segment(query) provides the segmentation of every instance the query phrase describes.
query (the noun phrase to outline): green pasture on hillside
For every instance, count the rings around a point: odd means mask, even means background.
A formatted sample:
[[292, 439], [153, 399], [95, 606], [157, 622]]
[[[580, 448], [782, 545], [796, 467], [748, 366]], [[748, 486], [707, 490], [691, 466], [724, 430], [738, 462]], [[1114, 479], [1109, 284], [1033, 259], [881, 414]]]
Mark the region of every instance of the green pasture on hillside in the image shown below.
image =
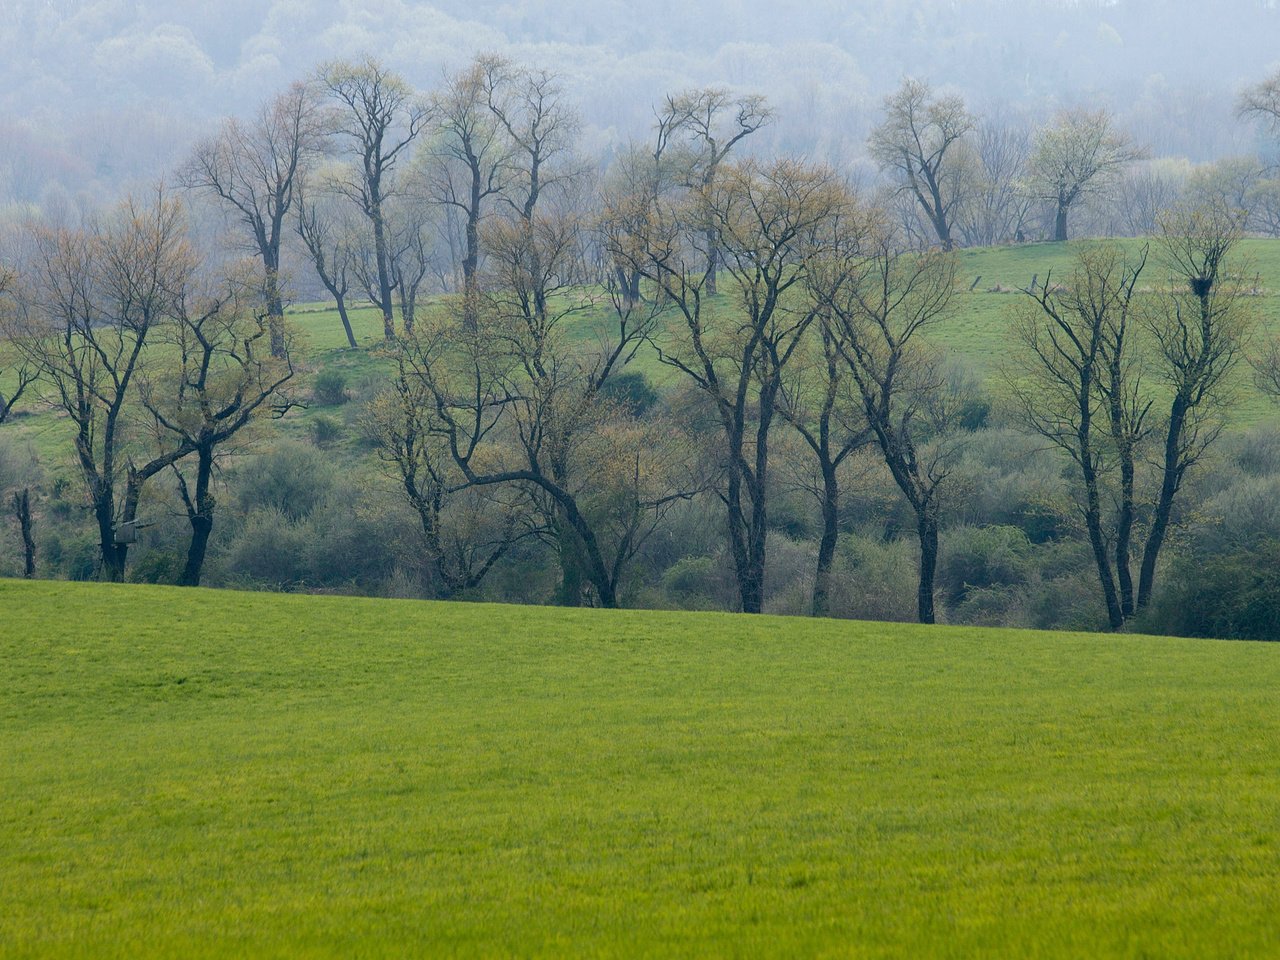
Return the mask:
[[[951, 316], [928, 334], [979, 383], [998, 391], [998, 362], [1009, 355], [1011, 318], [1033, 276], [1067, 277], [1079, 247], [1100, 241], [1078, 241], [1067, 244], [1048, 243], [960, 250], [956, 296]], [[300, 372], [293, 389], [305, 397], [310, 378], [321, 369], [339, 369], [352, 387], [381, 384], [391, 373], [391, 360], [377, 348], [383, 341], [381, 314], [368, 304], [351, 308], [350, 317], [361, 350], [349, 350], [335, 307], [313, 302], [294, 306], [290, 315], [298, 338]], [[29, 443], [52, 472], [69, 472], [72, 438], [62, 417], [43, 409], [15, 418], [5, 433]], [[1261, 280], [1261, 295], [1255, 300], [1263, 321], [1259, 335], [1280, 334], [1280, 240], [1250, 239], [1241, 244], [1242, 263]], [[1237, 426], [1249, 426], [1276, 416], [1276, 404], [1256, 391], [1247, 365], [1236, 375], [1240, 398], [1231, 420]], [[604, 303], [573, 314], [564, 326], [587, 347], [612, 320]], [[267, 428], [283, 435], [306, 438], [316, 417], [334, 413], [317, 407], [296, 410]], [[641, 349], [630, 369], [642, 372], [658, 387], [680, 384], [679, 375], [660, 363], [654, 350]], [[707, 308], [713, 312], [731, 309], [730, 286], [724, 283], [721, 295]], [[1146, 269], [1154, 285], [1162, 279], [1153, 248], [1152, 264]], [[1119, 243], [1135, 252], [1147, 241], [1122, 239]], [[419, 307], [424, 317], [434, 306], [429, 300]], [[678, 324], [673, 316], [664, 322]]]
[[1280, 645], [909, 626], [726, 615], [591, 611], [250, 594], [126, 586], [0, 582], [0, 957], [402, 956], [1267, 957], [1280, 940]]

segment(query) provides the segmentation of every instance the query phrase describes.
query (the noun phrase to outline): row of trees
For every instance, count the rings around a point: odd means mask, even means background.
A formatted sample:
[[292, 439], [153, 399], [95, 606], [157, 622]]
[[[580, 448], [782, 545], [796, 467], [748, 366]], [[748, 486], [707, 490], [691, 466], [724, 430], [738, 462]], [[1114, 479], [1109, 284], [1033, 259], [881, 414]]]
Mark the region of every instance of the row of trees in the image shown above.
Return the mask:
[[[559, 602], [620, 605], [629, 566], [676, 506], [696, 499], [718, 504], [741, 611], [762, 611], [781, 446], [789, 473], [808, 456], [822, 524], [811, 610], [827, 613], [847, 467], [873, 452], [912, 517], [917, 553], [917, 618], [934, 622], [941, 508], [974, 411], [929, 332], [956, 309], [956, 260], [947, 231], [972, 201], [958, 202], [959, 162], [976, 129], [961, 105], [908, 81], [872, 143], [938, 234], [923, 245], [892, 197], [860, 192], [832, 168], [792, 159], [740, 159], [734, 151], [773, 118], [764, 101], [705, 89], [667, 98], [657, 111], [652, 142], [628, 149], [604, 177], [593, 177], [573, 152], [576, 122], [552, 75], [486, 56], [423, 99], [374, 61], [331, 64], [268, 104], [250, 124], [232, 120], [183, 167], [182, 182], [232, 212], [255, 263], [219, 270], [193, 249], [183, 205], [163, 191], [78, 228], [31, 228], [19, 271], [2, 281], [9, 340], [18, 357], [12, 402], [33, 390], [66, 416], [98, 537], [102, 575], [121, 580], [149, 484], [171, 475], [192, 529], [181, 583], [198, 583], [217, 505], [212, 486], [218, 459], [243, 446], [264, 412], [287, 413], [294, 363], [281, 263], [287, 236], [296, 236], [335, 299], [353, 347], [346, 297], [370, 301], [380, 312], [391, 379], [365, 413], [364, 428], [415, 517], [441, 594], [474, 591], [509, 553], [528, 540], [552, 545], [559, 564]], [[1221, 431], [1253, 321], [1246, 269], [1234, 259], [1244, 225], [1238, 209], [1214, 203], [1164, 212], [1153, 255], [1158, 272], [1108, 246], [1083, 252], [1072, 276], [1032, 287], [1015, 327], [1022, 345], [1004, 375], [1010, 407], [1027, 427], [1062, 450], [1078, 472], [1079, 507], [1111, 625], [1118, 628], [1149, 604], [1179, 490]], [[1099, 121], [1042, 132], [1035, 155], [1088, 135], [1113, 160], [1057, 196], [1057, 219], [1126, 160], [1127, 146]], [[416, 294], [432, 273], [447, 292], [420, 309]], [[664, 371], [660, 396], [636, 368]]]
[[215, 462], [294, 374], [290, 359], [271, 359], [266, 344], [272, 321], [262, 305], [260, 275], [203, 277], [180, 204], [160, 191], [147, 203], [132, 201], [79, 229], [32, 227], [20, 282], [10, 286], [3, 316], [6, 345], [16, 356], [14, 376], [21, 389], [38, 388], [41, 400], [65, 418], [72, 431], [72, 447], [98, 536], [101, 576], [114, 582], [124, 578], [130, 545], [136, 541], [145, 489], [158, 475], [171, 473], [182, 494], [191, 533], [181, 584], [199, 584], [217, 503], [212, 487]]
[[[1153, 232], [1157, 215], [1183, 191], [1202, 201], [1216, 199], [1250, 213], [1249, 226], [1274, 235], [1280, 185], [1270, 164], [1256, 158], [1228, 158], [1193, 174], [1177, 175], [1170, 163], [1138, 165], [1149, 153], [1118, 127], [1107, 109], [1063, 109], [1051, 122], [1036, 128], [1017, 118], [976, 115], [959, 96], [936, 94], [928, 82], [909, 78], [884, 101], [884, 120], [871, 131], [868, 151], [888, 179], [903, 225], [925, 244], [982, 246], [1018, 241], [1044, 235], [1055, 241], [1067, 241], [1072, 213], [1100, 200], [1123, 209], [1123, 217], [1106, 222], [1107, 229], [1141, 235]], [[1260, 121], [1275, 132], [1280, 103], [1275, 76], [1243, 91], [1236, 104], [1239, 117]]]

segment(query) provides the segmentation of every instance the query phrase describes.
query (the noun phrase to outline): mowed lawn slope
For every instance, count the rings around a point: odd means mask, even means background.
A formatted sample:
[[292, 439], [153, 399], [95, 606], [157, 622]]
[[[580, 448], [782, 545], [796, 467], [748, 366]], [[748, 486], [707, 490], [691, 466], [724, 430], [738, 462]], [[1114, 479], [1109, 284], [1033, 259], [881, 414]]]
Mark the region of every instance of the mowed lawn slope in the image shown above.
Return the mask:
[[1273, 956], [1280, 939], [1280, 645], [641, 612], [603, 612], [0, 581], [0, 956], [952, 956]]

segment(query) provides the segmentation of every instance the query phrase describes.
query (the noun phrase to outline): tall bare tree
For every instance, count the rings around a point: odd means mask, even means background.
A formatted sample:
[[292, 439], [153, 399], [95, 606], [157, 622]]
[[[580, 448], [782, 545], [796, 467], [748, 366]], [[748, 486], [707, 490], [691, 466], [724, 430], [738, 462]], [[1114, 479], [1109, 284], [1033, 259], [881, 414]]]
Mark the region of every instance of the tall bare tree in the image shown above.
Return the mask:
[[297, 196], [309, 162], [321, 148], [324, 130], [319, 102], [311, 85], [296, 83], [263, 105], [249, 122], [227, 119], [216, 136], [200, 144], [180, 174], [185, 186], [211, 194], [232, 210], [246, 231], [248, 243], [260, 259], [264, 272], [264, 293], [271, 330], [271, 351], [279, 358], [285, 346], [284, 313], [280, 274], [281, 249], [287, 229], [287, 218]]
[[[707, 193], [714, 185], [720, 168], [737, 145], [773, 120], [773, 112], [764, 96], [754, 95], [735, 97], [725, 89], [712, 87], [687, 91], [668, 100], [664, 119], [675, 122], [692, 142], [692, 162], [690, 173], [692, 183]], [[719, 251], [714, 225], [708, 225], [706, 240], [706, 293], [712, 296], [716, 295]]]
[[[1119, 629], [1135, 610], [1130, 547], [1135, 519], [1134, 478], [1139, 446], [1148, 434], [1151, 403], [1143, 395], [1141, 367], [1135, 362], [1135, 295], [1146, 261], [1146, 252], [1133, 261], [1116, 245], [1081, 251], [1074, 271], [1064, 284], [1055, 284], [1050, 277], [1029, 293], [1032, 302], [1020, 313], [1016, 329], [1021, 348], [1019, 359], [1006, 370], [1006, 381], [1023, 423], [1070, 456], [1081, 476], [1083, 502], [1078, 505], [1086, 528], [1111, 628]], [[1112, 473], [1120, 473], [1118, 509], [1113, 528], [1106, 506]]]
[[1137, 601], [1139, 611], [1150, 602], [1159, 558], [1171, 520], [1174, 502], [1187, 475], [1221, 434], [1231, 405], [1236, 401], [1233, 376], [1257, 320], [1256, 307], [1247, 297], [1245, 266], [1236, 253], [1244, 230], [1240, 211], [1219, 204], [1177, 208], [1162, 219], [1158, 248], [1163, 262], [1175, 279], [1175, 288], [1157, 301], [1146, 323], [1154, 343], [1159, 375], [1171, 397], [1163, 425], [1163, 444], [1158, 460], [1160, 483], [1142, 559]]
[[359, 245], [356, 228], [332, 195], [311, 188], [298, 194], [295, 230], [303, 243], [316, 274], [325, 288], [334, 299], [348, 345], [353, 350], [358, 348], [348, 313], [348, 297]]
[[1272, 133], [1280, 132], [1280, 69], [1255, 84], [1245, 89], [1240, 95], [1237, 101], [1237, 113], [1242, 117], [1258, 120], [1268, 127]]
[[[185, 222], [180, 205], [160, 192], [149, 205], [129, 200], [110, 218], [84, 230], [38, 229], [35, 234], [30, 321], [16, 342], [52, 394], [52, 403], [64, 413], [75, 430], [74, 449], [98, 532], [102, 577], [122, 581], [144, 485], [191, 451], [182, 443], [148, 451], [129, 430], [135, 381], [149, 357], [148, 347], [156, 330], [172, 316], [178, 296], [196, 269], [193, 254], [185, 238]], [[135, 454], [146, 459], [139, 466]]]
[[436, 133], [428, 178], [428, 192], [433, 201], [454, 208], [463, 219], [464, 241], [461, 260], [464, 306], [472, 322], [478, 309], [481, 227], [487, 211], [506, 188], [512, 174], [513, 145], [499, 117], [490, 106], [491, 85], [496, 82], [490, 70], [493, 61], [479, 58], [463, 69], [447, 77], [433, 99], [436, 122]]
[[954, 96], [936, 97], [928, 82], [907, 78], [898, 90], [885, 99], [885, 119], [872, 131], [869, 141], [870, 153], [883, 169], [891, 171], [899, 182], [899, 188], [913, 197], [935, 232], [939, 245], [948, 250], [954, 246], [953, 228], [956, 215], [965, 198], [966, 184], [965, 165], [958, 161], [961, 144], [974, 128], [975, 122], [961, 98]]
[[818, 317], [818, 350], [811, 346], [800, 362], [793, 363], [781, 391], [780, 413], [792, 426], [811, 453], [817, 472], [816, 482], [807, 486], [818, 501], [822, 524], [810, 611], [814, 617], [824, 617], [829, 614], [832, 569], [839, 537], [839, 518], [842, 468], [852, 454], [872, 442], [871, 433], [862, 414], [860, 401], [855, 399], [838, 345], [838, 336], [831, 324], [831, 314], [823, 312]]
[[489, 55], [479, 59], [487, 105], [507, 141], [509, 165], [502, 198], [525, 223], [532, 223], [544, 191], [558, 189], [587, 175], [583, 165], [571, 161], [581, 122], [577, 114], [565, 101], [561, 77], [544, 69], [520, 67], [505, 58]]
[[977, 123], [970, 147], [956, 159], [968, 165], [968, 171], [956, 175], [969, 178], [964, 200], [957, 213], [956, 222], [966, 243], [976, 246], [987, 246], [1024, 239], [1032, 201], [1024, 187], [1031, 150], [1030, 131], [1016, 124], [985, 119]]
[[921, 253], [904, 249], [899, 239], [882, 223], [877, 230], [853, 233], [811, 276], [810, 285], [816, 302], [830, 318], [829, 330], [861, 403], [863, 415], [894, 480], [915, 515], [920, 556], [917, 598], [919, 622], [935, 622], [934, 589], [940, 515], [939, 492], [950, 472], [951, 445], [944, 440], [957, 414], [948, 402], [939, 354], [922, 339], [930, 327], [947, 317], [955, 290], [955, 260], [953, 254], [935, 250]]
[[173, 321], [156, 332], [165, 352], [163, 360], [139, 375], [139, 398], [152, 419], [161, 447], [186, 451], [195, 463], [188, 471], [178, 459], [171, 464], [192, 530], [180, 585], [199, 586], [215, 515], [216, 499], [211, 489], [215, 467], [232, 442], [244, 437], [251, 422], [266, 409], [295, 372], [287, 350], [282, 358], [271, 357], [267, 349], [270, 321], [241, 284], [231, 282], [227, 291], [201, 295], [191, 288], [179, 290], [172, 308]]
[[[669, 336], [658, 340], [661, 360], [689, 378], [714, 406], [722, 433], [723, 486], [719, 493], [726, 508], [728, 532], [742, 611], [759, 614], [764, 604], [770, 477], [770, 440], [786, 368], [798, 351], [818, 311], [802, 294], [807, 269], [816, 257], [814, 249], [825, 225], [847, 207], [849, 196], [831, 170], [783, 160], [768, 166], [749, 162], [728, 165], [711, 186], [679, 206], [650, 218], [643, 236], [619, 231], [610, 237], [611, 256], [643, 275], [660, 290], [680, 320]], [[732, 304], [714, 312], [706, 304], [705, 240], [710, 225], [723, 254], [722, 265], [733, 286]]]
[[373, 236], [373, 264], [376, 280], [374, 301], [382, 314], [385, 340], [393, 340], [395, 332], [392, 267], [385, 204], [394, 191], [395, 175], [417, 137], [425, 130], [432, 116], [429, 104], [417, 96], [409, 84], [374, 58], [367, 57], [358, 62], [339, 61], [324, 65], [319, 74], [321, 85], [338, 107], [332, 120], [332, 129], [354, 156], [353, 175], [337, 180], [334, 187], [356, 204], [371, 225]]
[[1051, 204], [1054, 210], [1054, 240], [1059, 242], [1068, 240], [1068, 218], [1071, 211], [1088, 198], [1105, 194], [1116, 186], [1126, 165], [1144, 156], [1144, 151], [1135, 146], [1126, 135], [1115, 129], [1111, 115], [1105, 110], [1072, 109], [1061, 112], [1052, 124], [1037, 132], [1034, 152], [1031, 160], [1029, 184], [1032, 195]]

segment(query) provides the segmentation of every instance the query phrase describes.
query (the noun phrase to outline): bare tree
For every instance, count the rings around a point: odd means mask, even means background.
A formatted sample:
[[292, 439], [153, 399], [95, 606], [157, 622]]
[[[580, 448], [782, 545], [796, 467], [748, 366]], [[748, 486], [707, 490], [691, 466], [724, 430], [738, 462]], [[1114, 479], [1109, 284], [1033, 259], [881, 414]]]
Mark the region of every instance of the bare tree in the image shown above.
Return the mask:
[[[689, 171], [691, 182], [705, 192], [713, 188], [721, 166], [740, 142], [772, 122], [774, 115], [765, 98], [758, 95], [748, 95], [735, 98], [723, 88], [704, 88], [685, 92], [668, 100], [663, 118], [668, 124], [675, 123], [692, 141], [692, 165]], [[711, 296], [716, 295], [719, 251], [714, 225], [709, 225], [705, 240], [707, 261], [706, 293]]]
[[839, 535], [840, 485], [841, 469], [850, 455], [873, 441], [859, 402], [853, 395], [844, 362], [839, 350], [837, 332], [832, 327], [830, 314], [822, 313], [817, 326], [821, 349], [793, 364], [780, 393], [779, 411], [812, 453], [818, 481], [809, 488], [818, 501], [822, 523], [811, 605], [812, 616], [825, 617], [829, 614], [831, 576]]
[[369, 221], [373, 232], [373, 272], [376, 278], [373, 300], [382, 313], [385, 339], [392, 340], [395, 336], [393, 281], [385, 203], [393, 193], [395, 173], [415, 140], [426, 128], [432, 116], [429, 105], [420, 99], [403, 79], [369, 56], [358, 62], [337, 61], [324, 66], [319, 73], [321, 85], [339, 106], [333, 121], [334, 132], [346, 142], [355, 159], [352, 176], [335, 182], [335, 188], [352, 201]]
[[[1066, 453], [1077, 465], [1083, 486], [1083, 502], [1079, 506], [1089, 538], [1110, 626], [1118, 630], [1135, 610], [1130, 546], [1135, 516], [1134, 475], [1140, 444], [1149, 432], [1150, 401], [1143, 399], [1140, 367], [1135, 364], [1133, 340], [1135, 293], [1146, 262], [1145, 252], [1134, 262], [1118, 246], [1108, 245], [1079, 253], [1074, 272], [1065, 285], [1053, 284], [1051, 276], [1029, 293], [1032, 303], [1018, 316], [1017, 334], [1023, 349], [1017, 363], [1008, 367], [1005, 379], [1022, 421], [1032, 430]], [[1120, 503], [1113, 533], [1108, 532], [1108, 517], [1104, 512], [1109, 472], [1120, 472]]]
[[348, 313], [348, 296], [359, 243], [356, 227], [349, 220], [332, 196], [321, 195], [315, 198], [309, 190], [299, 193], [297, 199], [298, 214], [295, 224], [295, 230], [302, 241], [318, 278], [334, 299], [349, 347], [354, 350], [358, 348]]
[[[803, 342], [817, 309], [800, 294], [822, 228], [849, 204], [848, 194], [831, 171], [786, 160], [765, 166], [749, 162], [727, 166], [713, 184], [685, 204], [650, 219], [641, 237], [618, 232], [610, 238], [611, 254], [654, 283], [682, 322], [658, 344], [662, 361], [687, 376], [715, 407], [723, 438], [724, 478], [720, 496], [726, 507], [728, 531], [742, 611], [759, 614], [764, 603], [771, 432], [783, 386], [784, 371]], [[722, 250], [722, 267], [734, 286], [732, 305], [721, 311], [706, 310], [705, 238], [710, 225]]]
[[934, 589], [940, 512], [939, 491], [949, 474], [953, 449], [948, 442], [938, 442], [952, 427], [956, 412], [948, 402], [939, 354], [925, 343], [921, 335], [948, 315], [955, 288], [955, 260], [952, 254], [936, 250], [920, 253], [908, 251], [884, 224], [864, 237], [861, 230], [837, 245], [837, 254], [812, 272], [811, 288], [816, 301], [830, 318], [829, 330], [860, 400], [864, 416], [890, 472], [915, 515], [920, 549], [917, 606], [920, 623], [935, 622]]
[[1113, 120], [1106, 110], [1073, 109], [1061, 112], [1053, 123], [1037, 132], [1029, 182], [1032, 195], [1053, 205], [1054, 213], [1054, 241], [1068, 240], [1068, 218], [1071, 210], [1090, 197], [1102, 195], [1115, 187], [1125, 166], [1145, 155], [1124, 134], [1114, 129]]
[[389, 251], [393, 285], [400, 307], [403, 328], [407, 333], [412, 331], [416, 321], [418, 293], [435, 263], [435, 245], [433, 239], [437, 229], [433, 219], [434, 207], [419, 196], [408, 196], [392, 210], [389, 220]]
[[280, 287], [280, 259], [287, 219], [309, 162], [320, 149], [324, 131], [318, 101], [311, 86], [297, 83], [262, 106], [249, 123], [229, 118], [216, 136], [200, 144], [182, 171], [182, 182], [189, 188], [211, 194], [232, 210], [247, 232], [249, 244], [263, 264], [264, 294], [271, 327], [271, 351], [281, 357], [285, 344], [283, 299]]
[[[422, 389], [425, 406], [407, 394], [418, 425], [415, 429], [431, 449], [445, 449], [460, 480], [446, 488], [447, 474], [415, 485], [424, 498], [490, 488], [522, 487], [532, 498], [545, 497], [552, 503], [543, 510], [561, 527], [552, 534], [560, 547], [566, 582], [573, 583], [574, 567], [563, 558], [573, 557], [601, 606], [617, 607], [625, 568], [671, 504], [690, 495], [675, 468], [688, 461], [687, 454], [670, 456], [671, 425], [644, 426], [621, 405], [608, 402], [600, 392], [611, 376], [631, 359], [649, 331], [629, 312], [619, 312], [616, 324], [595, 350], [583, 350], [564, 335], [561, 322], [567, 314], [504, 316], [496, 303], [485, 299], [478, 317], [466, 317], [463, 310], [437, 317], [402, 342], [400, 353], [410, 391]], [[496, 560], [505, 536], [479, 547], [480, 562], [454, 566], [464, 587]], [[402, 482], [412, 464], [425, 465], [388, 447], [385, 452], [400, 469]], [[555, 259], [546, 250], [538, 261], [546, 265]], [[563, 595], [562, 602], [579, 603], [579, 597]], [[428, 507], [428, 529], [437, 522]]]
[[499, 117], [490, 106], [491, 84], [497, 83], [489, 71], [492, 61], [480, 58], [462, 70], [449, 76], [433, 98], [436, 121], [436, 135], [428, 180], [429, 194], [434, 201], [455, 209], [463, 219], [464, 244], [461, 258], [464, 307], [473, 322], [478, 308], [481, 226], [487, 210], [497, 197], [502, 195], [512, 175], [513, 146]]
[[177, 459], [171, 465], [192, 531], [180, 585], [199, 586], [215, 515], [216, 499], [211, 490], [215, 467], [233, 441], [243, 439], [253, 419], [263, 413], [294, 373], [287, 349], [281, 359], [270, 356], [267, 347], [270, 318], [262, 313], [240, 284], [231, 281], [228, 291], [200, 296], [190, 288], [179, 291], [172, 308], [173, 322], [157, 332], [166, 352], [164, 361], [139, 375], [139, 395], [163, 447], [182, 450], [195, 457], [191, 476]]
[[1116, 230], [1135, 237], [1150, 236], [1157, 232], [1161, 216], [1179, 200], [1186, 177], [1168, 169], [1167, 164], [1147, 163], [1125, 173], [1117, 189], [1117, 219]]
[[[431, 569], [445, 597], [477, 588], [503, 556], [519, 541], [542, 532], [532, 519], [533, 509], [526, 491], [521, 487], [466, 488], [465, 479], [455, 464], [446, 437], [434, 428], [435, 399], [421, 361], [432, 358], [432, 350], [402, 347], [397, 358], [397, 374], [388, 390], [376, 398], [365, 418], [370, 435], [375, 438], [380, 459], [390, 468], [405, 500], [418, 516]], [[430, 342], [410, 335], [416, 347], [426, 348]]]
[[135, 381], [146, 360], [153, 333], [172, 315], [177, 297], [195, 270], [194, 256], [184, 236], [185, 223], [179, 204], [160, 193], [148, 206], [129, 200], [111, 219], [82, 230], [37, 230], [33, 239], [32, 291], [33, 303], [29, 324], [15, 342], [52, 393], [52, 403], [65, 413], [75, 430], [74, 449], [98, 531], [102, 575], [109, 580], [122, 581], [145, 483], [191, 451], [181, 443], [143, 455], [150, 458], [138, 466], [129, 434], [129, 409]]
[[1266, 78], [1242, 92], [1237, 101], [1237, 114], [1242, 117], [1260, 121], [1273, 133], [1280, 133], [1280, 69]]
[[1024, 239], [1031, 203], [1025, 189], [1025, 180], [1031, 152], [1031, 135], [1024, 126], [987, 119], [977, 123], [971, 148], [962, 152], [956, 162], [969, 164], [968, 174], [958, 173], [956, 177], [967, 176], [969, 185], [957, 214], [956, 222], [966, 243], [975, 246], [987, 246]]
[[949, 250], [954, 245], [953, 228], [956, 215], [965, 198], [964, 164], [957, 162], [958, 147], [974, 128], [975, 122], [961, 98], [955, 96], [935, 97], [928, 82], [906, 78], [896, 92], [887, 97], [884, 104], [886, 117], [872, 132], [869, 141], [870, 153], [883, 169], [891, 171], [899, 182], [899, 189], [913, 197], [932, 227], [941, 246]]
[[585, 169], [571, 160], [580, 125], [579, 117], [565, 102], [561, 79], [557, 74], [541, 69], [521, 68], [505, 58], [489, 55], [478, 60], [487, 105], [505, 136], [508, 147], [508, 169], [502, 198], [525, 223], [532, 222], [544, 192], [557, 189], [586, 175]]
[[[1234, 397], [1231, 383], [1255, 316], [1230, 256], [1240, 240], [1240, 213], [1221, 206], [1180, 208], [1162, 220], [1161, 261], [1174, 279], [1173, 289], [1139, 295], [1137, 285], [1147, 258], [1129, 259], [1120, 248], [1110, 244], [1080, 252], [1074, 274], [1065, 285], [1046, 284], [1031, 292], [1035, 306], [1022, 315], [1019, 328], [1026, 365], [1009, 369], [1006, 379], [1024, 422], [1068, 454], [1080, 470], [1084, 501], [1080, 506], [1095, 559], [1110, 624], [1116, 630], [1149, 604], [1175, 502], [1187, 475], [1219, 436]], [[1150, 443], [1156, 447], [1148, 462], [1155, 472], [1155, 489], [1144, 495], [1138, 487]], [[1132, 569], [1140, 520], [1146, 520], [1136, 590]], [[1103, 509], [1108, 496], [1114, 496], [1114, 516]]]
[[1189, 470], [1197, 464], [1221, 433], [1229, 407], [1235, 400], [1232, 377], [1258, 316], [1248, 297], [1243, 265], [1235, 255], [1243, 232], [1241, 213], [1222, 204], [1177, 208], [1162, 220], [1159, 244], [1162, 261], [1175, 279], [1175, 289], [1158, 300], [1146, 323], [1156, 346], [1160, 377], [1171, 397], [1163, 426], [1163, 445], [1158, 461], [1160, 483], [1142, 559], [1137, 606], [1140, 611], [1150, 602], [1160, 553], [1171, 521], [1174, 502]]

